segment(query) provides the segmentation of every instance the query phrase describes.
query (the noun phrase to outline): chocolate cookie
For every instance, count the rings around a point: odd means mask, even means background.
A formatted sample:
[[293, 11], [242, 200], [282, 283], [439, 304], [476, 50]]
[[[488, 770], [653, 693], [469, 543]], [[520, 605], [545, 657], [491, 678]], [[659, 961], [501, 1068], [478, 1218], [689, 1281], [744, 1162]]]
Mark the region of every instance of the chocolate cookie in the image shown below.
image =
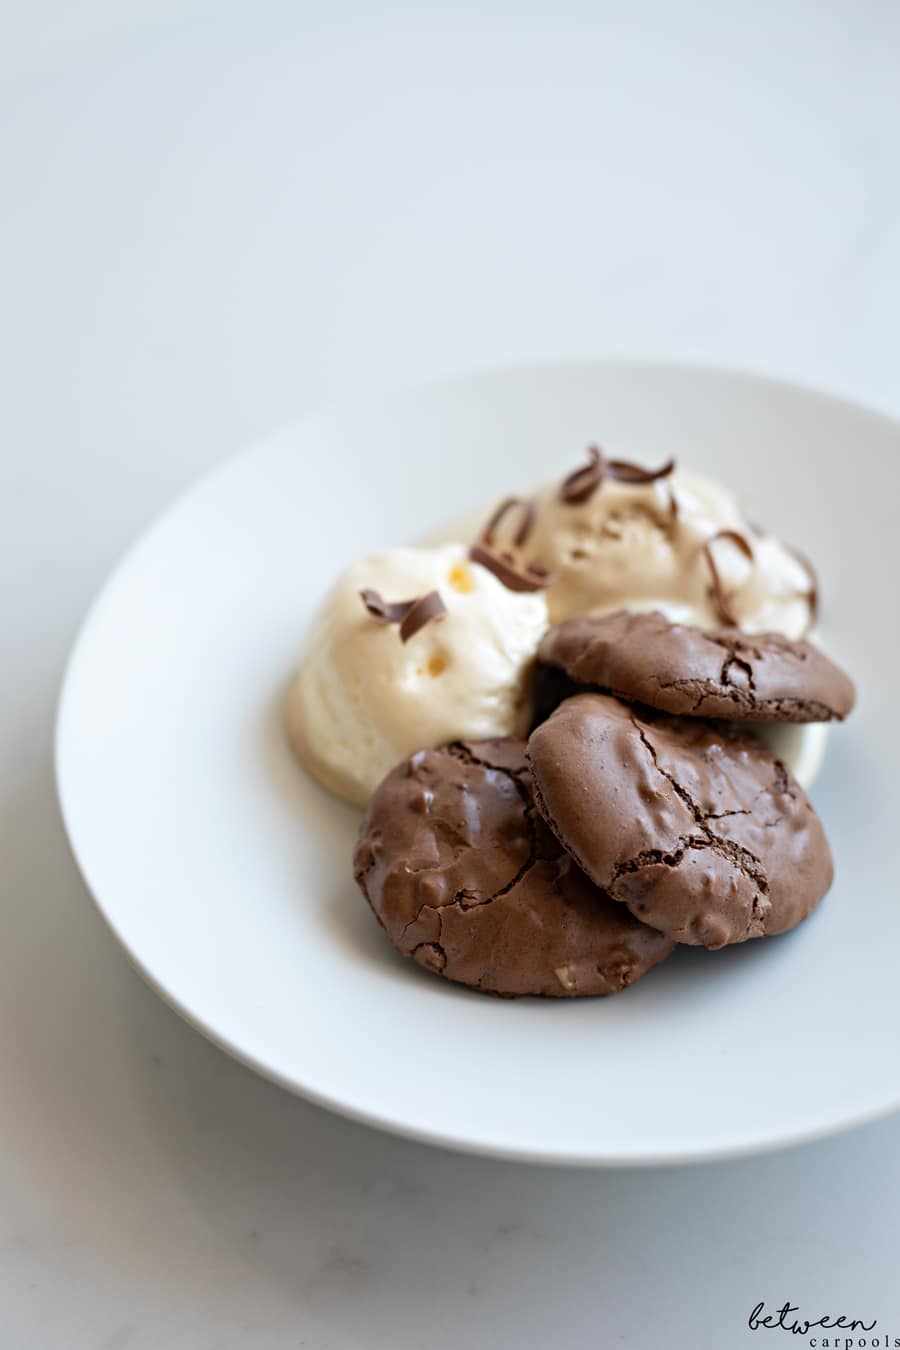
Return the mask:
[[791, 773], [748, 733], [731, 726], [637, 710], [608, 695], [584, 692], [565, 701], [531, 736], [528, 746], [536, 802], [556, 835], [592, 880], [637, 917], [680, 942], [712, 948], [789, 930], [807, 916], [829, 888], [833, 873], [831, 855], [821, 823]]
[[547, 631], [539, 650], [538, 708], [545, 716], [574, 686], [586, 686], [674, 714], [725, 719], [797, 722], [841, 720], [853, 709], [854, 684], [823, 652], [807, 641], [795, 641], [778, 634], [748, 635], [733, 627], [711, 632], [672, 622], [659, 612], [637, 613], [622, 610], [606, 615], [573, 618]]
[[415, 754], [383, 779], [368, 808], [354, 856], [355, 879], [395, 947], [427, 969], [474, 988], [508, 996], [532, 994], [558, 997], [613, 994], [633, 983], [672, 951], [673, 941], [641, 923], [592, 884], [563, 851], [534, 806], [523, 740], [506, 739], [453, 745]]

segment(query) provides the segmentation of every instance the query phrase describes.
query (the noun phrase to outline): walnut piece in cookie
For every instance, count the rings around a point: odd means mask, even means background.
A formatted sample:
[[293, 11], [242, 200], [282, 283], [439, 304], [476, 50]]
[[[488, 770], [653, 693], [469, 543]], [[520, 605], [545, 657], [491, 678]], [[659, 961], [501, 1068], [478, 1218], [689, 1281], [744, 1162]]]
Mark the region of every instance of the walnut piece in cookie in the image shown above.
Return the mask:
[[354, 855], [354, 877], [394, 946], [427, 969], [478, 990], [506, 996], [529, 995], [560, 997], [613, 994], [633, 983], [672, 952], [674, 942], [640, 922], [599, 890], [564, 852], [534, 806], [524, 740], [509, 738], [457, 744], [416, 753], [389, 774], [371, 799]]

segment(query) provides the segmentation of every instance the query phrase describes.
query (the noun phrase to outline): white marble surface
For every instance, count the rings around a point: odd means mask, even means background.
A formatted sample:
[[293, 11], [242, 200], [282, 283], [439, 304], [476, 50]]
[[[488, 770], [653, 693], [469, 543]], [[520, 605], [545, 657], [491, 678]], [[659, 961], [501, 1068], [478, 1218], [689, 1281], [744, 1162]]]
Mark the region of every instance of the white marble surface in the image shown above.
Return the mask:
[[900, 1119], [800, 1150], [734, 1164], [647, 1173], [558, 1173], [431, 1152], [338, 1120], [255, 1079], [179, 1022], [134, 976], [90, 904], [69, 857], [56, 810], [51, 773], [51, 718], [65, 652], [92, 593], [128, 540], [181, 486], [244, 442], [351, 386], [480, 362], [615, 351], [701, 357], [782, 372], [900, 411], [900, 80], [900, 9], [890, 0], [808, 2], [461, 5], [276, 4], [40, 0], [0, 11], [0, 370], [0, 657], [0, 858], [4, 922], [0, 954], [0, 1341], [16, 1350], [198, 1350], [561, 1345], [708, 1350], [782, 1342], [783, 1332], [748, 1332], [745, 1317], [758, 1299], [873, 1318], [899, 1336]]

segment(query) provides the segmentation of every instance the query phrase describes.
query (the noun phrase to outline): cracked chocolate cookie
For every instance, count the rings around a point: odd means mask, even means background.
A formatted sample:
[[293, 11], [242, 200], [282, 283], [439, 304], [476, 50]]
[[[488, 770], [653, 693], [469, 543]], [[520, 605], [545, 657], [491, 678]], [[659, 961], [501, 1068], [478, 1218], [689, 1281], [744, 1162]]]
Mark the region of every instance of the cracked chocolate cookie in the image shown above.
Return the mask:
[[842, 720], [854, 707], [854, 687], [848, 676], [813, 644], [775, 634], [749, 635], [732, 628], [711, 632], [672, 622], [659, 612], [637, 613], [622, 610], [608, 615], [573, 618], [547, 631], [539, 650], [538, 709], [545, 716], [576, 687], [588, 687], [674, 714], [708, 718], [795, 722]]
[[714, 948], [788, 930], [805, 918], [828, 890], [834, 872], [822, 824], [790, 772], [748, 733], [725, 723], [714, 724], [632, 708], [612, 696], [584, 692], [566, 700], [531, 736], [528, 747], [536, 803], [557, 837], [593, 881], [642, 920], [681, 943]]
[[395, 947], [427, 969], [470, 987], [502, 995], [576, 996], [613, 994], [633, 983], [672, 951], [674, 943], [604, 895], [564, 852], [535, 807], [522, 739], [459, 743], [436, 750], [418, 752], [384, 778], [369, 806], [354, 855], [354, 877]]

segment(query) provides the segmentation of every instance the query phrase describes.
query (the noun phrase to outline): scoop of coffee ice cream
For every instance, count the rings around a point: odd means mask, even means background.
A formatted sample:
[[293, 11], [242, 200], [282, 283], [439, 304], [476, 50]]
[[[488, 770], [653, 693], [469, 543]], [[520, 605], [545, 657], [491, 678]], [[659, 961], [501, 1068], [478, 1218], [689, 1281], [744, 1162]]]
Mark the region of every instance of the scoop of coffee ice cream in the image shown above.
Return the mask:
[[570, 617], [619, 609], [660, 610], [671, 620], [709, 629], [733, 623], [748, 633], [779, 632], [797, 639], [809, 629], [813, 613], [811, 577], [803, 562], [775, 538], [753, 529], [732, 492], [700, 476], [677, 470], [650, 481], [623, 481], [604, 475], [591, 492], [572, 501], [557, 480], [535, 496], [533, 521], [527, 542], [527, 556], [547, 569], [552, 579], [546, 594], [552, 624]]
[[[462, 543], [429, 548], [396, 548], [372, 555], [351, 566], [335, 583], [312, 621], [302, 661], [288, 695], [287, 722], [291, 742], [305, 766], [324, 786], [352, 803], [365, 804], [385, 774], [414, 750], [462, 738], [478, 739], [524, 733], [531, 719], [530, 680], [534, 655], [548, 623], [546, 602], [542, 591], [517, 592], [508, 588], [491, 571], [470, 559]], [[401, 603], [428, 596], [437, 593], [441, 602], [425, 609], [428, 619], [420, 627], [391, 617]], [[368, 606], [360, 594], [371, 591]]]

